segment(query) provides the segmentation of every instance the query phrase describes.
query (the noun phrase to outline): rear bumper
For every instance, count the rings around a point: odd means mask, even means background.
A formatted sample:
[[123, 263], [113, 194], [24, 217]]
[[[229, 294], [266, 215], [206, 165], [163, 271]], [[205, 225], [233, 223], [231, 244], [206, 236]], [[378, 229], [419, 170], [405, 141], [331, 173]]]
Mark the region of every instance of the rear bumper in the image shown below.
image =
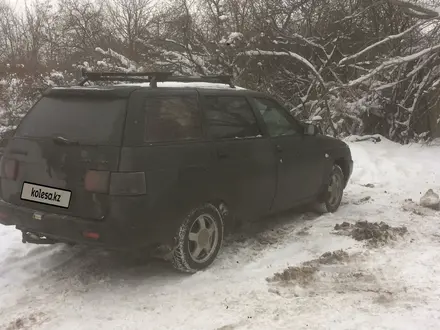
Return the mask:
[[[74, 217], [50, 213], [46, 213], [39, 211], [14, 205], [0, 199], [0, 224], [11, 226], [16, 226], [17, 230], [38, 234], [59, 242], [71, 243], [98, 246], [110, 249], [125, 250], [131, 250], [150, 247], [153, 248], [161, 245], [156, 239], [154, 233], [141, 233], [138, 228], [120, 225], [111, 221], [92, 221]], [[84, 232], [99, 233], [99, 239], [94, 239], [84, 237]]]

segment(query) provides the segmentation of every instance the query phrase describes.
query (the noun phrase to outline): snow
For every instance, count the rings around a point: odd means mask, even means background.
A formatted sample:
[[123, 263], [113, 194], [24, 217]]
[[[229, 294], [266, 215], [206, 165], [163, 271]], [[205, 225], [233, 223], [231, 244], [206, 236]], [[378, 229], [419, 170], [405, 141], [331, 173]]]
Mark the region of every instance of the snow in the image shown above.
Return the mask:
[[244, 37], [242, 33], [238, 32], [234, 32], [230, 33], [230, 34], [228, 38], [231, 39], [242, 39]]
[[396, 85], [402, 81], [396, 81], [398, 82], [387, 83], [389, 84], [384, 84], [380, 86], [375, 88], [376, 91], [379, 91], [394, 87]]
[[53, 80], [49, 79], [45, 79], [45, 83], [49, 86], [56, 86], [56, 84]]
[[181, 47], [184, 49], [186, 48], [185, 45], [172, 39], [170, 39], [166, 38], [165, 41], [168, 42], [172, 43]]
[[95, 47], [95, 51], [103, 55], [113, 57], [111, 58], [117, 59], [123, 66], [124, 64], [124, 68], [118, 67], [125, 72], [131, 72], [136, 71], [136, 70], [138, 66], [134, 61], [132, 61], [123, 55], [118, 53], [110, 48], [106, 51], [99, 47]]
[[[158, 82], [157, 85], [158, 88], [190, 88], [213, 89], [232, 89], [229, 85], [225, 84], [204, 82]], [[58, 87], [52, 88], [55, 90], [71, 89], [86, 90], [101, 90], [105, 89], [110, 90], [114, 90], [114, 86], [125, 87], [130, 86], [150, 88], [150, 83], [134, 83], [124, 83], [116, 84], [108, 86], [92, 87], [86, 86]], [[234, 90], [244, 90], [246, 89], [235, 85]]]
[[[296, 33], [294, 33], [290, 36], [296, 38], [297, 38], [303, 41], [309, 45], [313, 47], [320, 48], [326, 55], [328, 54], [327, 53], [324, 47], [301, 35]], [[327, 56], [327, 57], [327, 58], [331, 58], [329, 57]]]
[[229, 34], [228, 38], [222, 38], [220, 41], [221, 44], [227, 43], [225, 44], [230, 45], [232, 44], [237, 40], [241, 40], [245, 37], [244, 36], [242, 33], [238, 32], [233, 32]]
[[88, 87], [90, 86], [72, 86], [68, 87], [53, 87], [52, 90], [114, 90], [114, 87], [110, 86]]
[[[158, 88], [162, 87], [163, 88], [194, 88], [215, 89], [232, 89], [229, 85], [217, 83], [199, 82], [158, 82], [157, 85]], [[123, 84], [118, 84], [114, 86], [131, 86], [150, 87], [150, 83], [125, 83]], [[245, 88], [235, 86], [235, 89], [240, 90], [245, 90]]]
[[355, 59], [360, 56], [369, 52], [375, 48], [379, 46], [392, 40], [400, 39], [417, 28], [427, 23], [425, 22], [418, 22], [418, 23], [412, 26], [406, 30], [401, 33], [395, 35], [391, 35], [363, 49], [359, 52], [350, 56], [344, 58], [340, 60], [339, 65], [343, 65], [345, 63], [350, 60]]
[[181, 53], [173, 51], [163, 51], [162, 54], [167, 57], [168, 64], [175, 63], [173, 64], [185, 65], [189, 70], [188, 69], [188, 74], [190, 74], [192, 70], [191, 68], [195, 66], [200, 68], [203, 74], [209, 74], [206, 72], [205, 65], [205, 61], [203, 57], [190, 53], [181, 54]]
[[[11, 125], [9, 126], [0, 126], [0, 134], [3, 134], [9, 131], [17, 129], [15, 125]], [[0, 108], [0, 113], [1, 113], [6, 110], [3, 110], [5, 109]]]
[[102, 66], [105, 67], [109, 65], [104, 61], [98, 61], [96, 62], [98, 66]]
[[439, 195], [435, 193], [431, 188], [430, 190], [428, 190], [426, 194], [422, 197], [420, 201], [420, 205], [434, 209], [440, 209], [440, 199]]
[[[81, 247], [23, 245], [19, 232], [9, 227], [0, 226], [0, 328], [4, 329], [21, 323], [26, 328], [51, 330], [61, 329], [242, 329], [438, 329], [440, 314], [440, 236], [440, 213], [415, 204], [428, 189], [440, 191], [440, 144], [401, 146], [381, 137], [381, 142], [349, 142], [355, 162], [353, 176], [347, 188], [341, 209], [333, 215], [299, 214], [290, 213], [256, 224], [227, 239], [217, 261], [207, 270], [191, 276], [174, 272], [168, 265], [161, 262], [141, 262], [129, 256]], [[369, 247], [346, 236], [332, 234], [334, 226], [345, 221], [353, 223], [359, 220], [383, 221], [392, 226], [407, 226], [408, 235], [381, 247]], [[351, 257], [342, 263], [325, 265], [308, 285], [267, 283], [266, 278], [285, 269], [319, 257], [326, 251], [345, 250]]]
[[440, 49], [440, 44], [422, 50], [416, 53], [407, 56], [401, 57], [397, 57], [387, 60], [373, 70], [366, 74], [356, 79], [349, 82], [346, 86], [352, 87], [362, 83], [367, 80], [371, 79], [375, 75], [381, 71], [387, 68], [395, 66], [415, 60], [423, 56]]
[[56, 79], [64, 79], [64, 74], [61, 72], [57, 71], [53, 71], [50, 73], [50, 77]]
[[325, 82], [320, 74], [313, 65], [313, 64], [308, 61], [308, 60], [296, 53], [288, 51], [282, 52], [270, 51], [266, 51], [257, 49], [257, 50], [246, 51], [237, 55], [242, 56], [288, 56], [294, 58], [299, 61], [306, 65], [313, 73], [322, 85], [325, 86]]
[[423, 79], [418, 86], [417, 92], [415, 93], [413, 102], [412, 106], [407, 110], [412, 113], [416, 108], [417, 110], [417, 105], [419, 101], [419, 97], [422, 95], [422, 91], [423, 89], [426, 85], [430, 77], [430, 75], [428, 74], [426, 74]]

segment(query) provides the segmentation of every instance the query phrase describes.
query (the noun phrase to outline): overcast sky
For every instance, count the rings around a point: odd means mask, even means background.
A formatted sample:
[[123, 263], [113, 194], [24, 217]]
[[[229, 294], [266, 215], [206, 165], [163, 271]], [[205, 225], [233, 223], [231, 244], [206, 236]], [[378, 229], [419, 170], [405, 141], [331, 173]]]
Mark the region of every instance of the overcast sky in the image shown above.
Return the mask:
[[14, 9], [18, 11], [20, 11], [24, 10], [26, 2], [27, 4], [31, 4], [34, 0], [6, 0], [7, 4], [9, 1], [9, 3], [12, 7]]
[[[36, 0], [6, 0], [6, 4], [7, 3], [11, 4], [12, 8], [18, 10], [22, 10], [25, 8], [25, 4], [31, 4]], [[56, 3], [56, 0], [50, 0], [54, 3]]]
[[13, 6], [11, 7], [19, 9], [23, 8], [26, 1], [27, 0], [6, 0], [6, 2], [8, 2]]

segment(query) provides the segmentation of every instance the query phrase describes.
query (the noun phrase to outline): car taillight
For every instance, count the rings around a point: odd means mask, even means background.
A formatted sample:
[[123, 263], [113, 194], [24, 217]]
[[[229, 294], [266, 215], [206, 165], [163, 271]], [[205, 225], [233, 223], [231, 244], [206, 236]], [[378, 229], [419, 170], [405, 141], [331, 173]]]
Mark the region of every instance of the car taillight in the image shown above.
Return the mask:
[[109, 185], [110, 173], [109, 171], [88, 170], [85, 176], [84, 183], [85, 189], [88, 191], [98, 193], [108, 193], [109, 189]]
[[110, 195], [139, 195], [146, 194], [146, 187], [145, 172], [111, 172], [110, 189]]
[[12, 180], [16, 180], [18, 175], [18, 161], [11, 159], [3, 158], [1, 162], [1, 176], [8, 179]]
[[90, 239], [97, 240], [100, 238], [100, 234], [96, 232], [86, 231], [83, 232], [83, 237]]

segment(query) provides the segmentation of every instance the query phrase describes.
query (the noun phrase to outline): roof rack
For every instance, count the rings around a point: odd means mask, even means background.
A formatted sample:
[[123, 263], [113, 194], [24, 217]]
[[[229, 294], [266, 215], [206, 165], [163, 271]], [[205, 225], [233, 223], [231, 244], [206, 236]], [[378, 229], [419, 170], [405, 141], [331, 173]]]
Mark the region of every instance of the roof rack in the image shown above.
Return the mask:
[[173, 76], [172, 72], [137, 72], [131, 73], [109, 72], [94, 72], [83, 69], [81, 71], [82, 79], [79, 83], [80, 87], [89, 81], [116, 81], [139, 82], [149, 82], [151, 87], [157, 88], [157, 82], [199, 82], [228, 84], [231, 88], [236, 88], [232, 81], [232, 77], [227, 75], [196, 76]]

